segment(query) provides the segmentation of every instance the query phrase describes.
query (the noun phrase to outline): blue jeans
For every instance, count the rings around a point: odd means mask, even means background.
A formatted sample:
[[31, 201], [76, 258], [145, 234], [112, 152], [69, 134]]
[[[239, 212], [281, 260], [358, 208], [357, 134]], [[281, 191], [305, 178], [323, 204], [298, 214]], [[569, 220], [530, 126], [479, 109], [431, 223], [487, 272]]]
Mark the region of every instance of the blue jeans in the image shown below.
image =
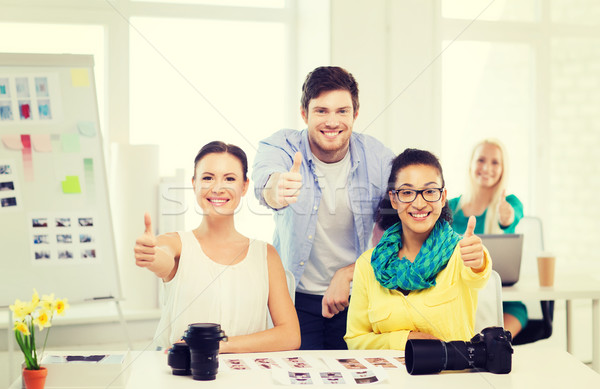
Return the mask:
[[343, 338], [346, 331], [347, 313], [347, 309], [333, 316], [333, 318], [326, 318], [322, 316], [322, 300], [323, 296], [307, 294], [296, 292], [295, 297], [295, 305], [300, 325], [301, 335], [301, 350], [323, 350], [327, 349], [346, 350], [347, 346]]

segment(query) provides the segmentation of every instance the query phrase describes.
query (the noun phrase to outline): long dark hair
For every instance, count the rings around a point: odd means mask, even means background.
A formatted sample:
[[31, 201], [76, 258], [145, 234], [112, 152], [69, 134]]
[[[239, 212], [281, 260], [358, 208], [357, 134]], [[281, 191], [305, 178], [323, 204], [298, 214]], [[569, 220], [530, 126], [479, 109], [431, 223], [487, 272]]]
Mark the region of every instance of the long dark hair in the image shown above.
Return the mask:
[[[407, 148], [392, 161], [392, 166], [390, 175], [388, 181], [388, 192], [395, 189], [396, 178], [399, 171], [406, 167], [414, 165], [423, 165], [430, 166], [437, 169], [442, 180], [442, 186], [445, 187], [445, 182], [441, 165], [437, 157], [429, 151], [409, 148]], [[400, 221], [397, 211], [392, 206], [389, 196], [385, 195], [379, 204], [376, 216], [376, 222], [380, 228], [384, 231], [396, 223]], [[447, 201], [442, 210], [440, 217], [445, 220], [450, 224], [452, 223], [452, 212]]]
[[240, 162], [242, 166], [243, 176], [244, 181], [248, 180], [247, 179], [248, 164], [246, 155], [244, 151], [239, 147], [231, 144], [227, 144], [221, 141], [212, 141], [203, 146], [200, 150], [195, 158], [194, 163], [194, 177], [195, 175], [196, 167], [198, 163], [202, 158], [208, 154], [215, 153], [227, 153], [232, 155], [237, 158]]

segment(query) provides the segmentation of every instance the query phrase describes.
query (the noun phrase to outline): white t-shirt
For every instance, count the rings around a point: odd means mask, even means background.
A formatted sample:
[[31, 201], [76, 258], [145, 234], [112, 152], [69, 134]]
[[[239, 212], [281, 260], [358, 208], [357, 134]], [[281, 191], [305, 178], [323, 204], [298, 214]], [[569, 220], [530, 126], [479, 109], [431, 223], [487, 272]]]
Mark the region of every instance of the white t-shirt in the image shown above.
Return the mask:
[[334, 163], [326, 163], [314, 158], [318, 182], [322, 192], [318, 213], [316, 229], [312, 248], [303, 274], [296, 290], [303, 293], [318, 295], [323, 295], [328, 287], [333, 276], [336, 271], [355, 262], [355, 232], [354, 219], [348, 195], [348, 181], [350, 169], [350, 153], [346, 153], [345, 157], [341, 161]]
[[211, 260], [203, 251], [193, 232], [178, 232], [182, 245], [182, 249], [177, 272], [172, 280], [164, 284], [164, 299], [161, 318], [155, 337], [158, 346], [167, 347], [182, 337], [189, 324], [194, 323], [218, 323], [227, 336], [246, 335], [266, 330], [269, 316], [268, 303], [269, 288], [267, 254], [267, 245], [264, 241], [251, 240], [246, 258], [234, 265], [222, 265]]

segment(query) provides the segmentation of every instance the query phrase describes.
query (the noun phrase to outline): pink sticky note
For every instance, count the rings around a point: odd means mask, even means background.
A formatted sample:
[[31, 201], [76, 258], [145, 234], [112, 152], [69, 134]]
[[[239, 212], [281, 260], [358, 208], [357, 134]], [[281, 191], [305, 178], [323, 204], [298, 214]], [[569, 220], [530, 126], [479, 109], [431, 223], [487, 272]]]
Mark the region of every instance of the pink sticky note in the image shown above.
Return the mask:
[[3, 135], [1, 136], [2, 142], [7, 149], [14, 150], [20, 150], [24, 147], [21, 140], [21, 136], [18, 134], [6, 134], [8, 135]]
[[51, 141], [50, 134], [33, 134], [32, 136], [31, 134], [32, 143], [33, 147], [36, 152], [51, 152], [52, 150], [52, 146]]

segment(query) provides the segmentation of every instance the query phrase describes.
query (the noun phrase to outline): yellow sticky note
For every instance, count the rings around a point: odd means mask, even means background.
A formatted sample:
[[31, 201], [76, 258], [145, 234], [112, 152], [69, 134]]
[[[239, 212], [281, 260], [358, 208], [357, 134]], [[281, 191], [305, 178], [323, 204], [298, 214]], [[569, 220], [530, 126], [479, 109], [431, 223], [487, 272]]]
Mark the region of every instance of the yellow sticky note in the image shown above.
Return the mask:
[[65, 181], [61, 181], [63, 193], [81, 193], [81, 189], [80, 185], [79, 178], [78, 176], [66, 176]]
[[90, 86], [88, 69], [84, 68], [72, 68], [71, 70], [72, 84], [75, 87], [88, 87]]

